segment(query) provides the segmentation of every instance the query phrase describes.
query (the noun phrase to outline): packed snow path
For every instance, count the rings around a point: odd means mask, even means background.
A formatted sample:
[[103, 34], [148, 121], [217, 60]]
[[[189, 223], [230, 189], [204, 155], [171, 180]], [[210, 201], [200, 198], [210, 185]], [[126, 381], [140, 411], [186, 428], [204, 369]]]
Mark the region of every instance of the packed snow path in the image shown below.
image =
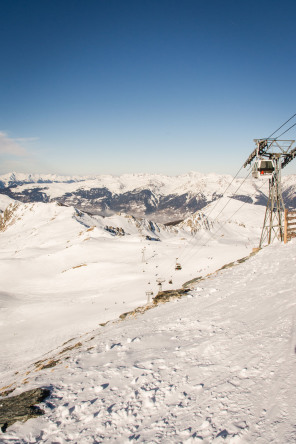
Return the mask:
[[248, 443], [265, 444], [294, 443], [296, 439], [296, 386], [295, 357], [296, 335], [295, 330], [296, 242], [287, 245], [277, 244], [263, 250], [243, 264], [223, 271], [200, 283], [198, 288], [188, 296], [148, 311], [143, 315], [117, 323], [111, 323], [92, 333], [92, 337], [78, 352], [74, 350], [69, 359], [54, 367], [29, 376], [26, 389], [38, 386], [50, 386], [53, 391], [45, 409], [45, 417], [12, 426], [2, 438], [2, 443], [98, 443], [102, 442], [191, 443]]

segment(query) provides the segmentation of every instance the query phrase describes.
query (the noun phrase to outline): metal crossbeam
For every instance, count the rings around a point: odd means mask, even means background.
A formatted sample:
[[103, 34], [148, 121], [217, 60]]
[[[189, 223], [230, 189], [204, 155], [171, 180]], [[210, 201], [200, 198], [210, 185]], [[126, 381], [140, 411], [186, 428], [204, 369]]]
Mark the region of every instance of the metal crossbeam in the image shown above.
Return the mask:
[[267, 139], [261, 139], [259, 140], [257, 139], [253, 140], [257, 143], [257, 147], [254, 150], [250, 155], [244, 165], [244, 168], [248, 165], [252, 163], [252, 161], [259, 155], [257, 154], [261, 155], [265, 152], [268, 147]]
[[293, 148], [287, 156], [286, 154], [286, 156], [282, 162], [281, 167], [282, 169], [296, 157], [296, 148]]
[[[283, 165], [286, 166], [296, 155], [296, 149], [290, 149], [295, 141], [296, 140], [288, 140], [266, 139], [254, 139], [255, 144], [256, 142], [256, 147], [250, 155], [244, 164], [244, 168], [249, 165], [258, 157], [265, 157], [270, 159], [276, 155], [284, 156], [288, 161]], [[291, 158], [292, 153], [294, 153], [293, 157]]]

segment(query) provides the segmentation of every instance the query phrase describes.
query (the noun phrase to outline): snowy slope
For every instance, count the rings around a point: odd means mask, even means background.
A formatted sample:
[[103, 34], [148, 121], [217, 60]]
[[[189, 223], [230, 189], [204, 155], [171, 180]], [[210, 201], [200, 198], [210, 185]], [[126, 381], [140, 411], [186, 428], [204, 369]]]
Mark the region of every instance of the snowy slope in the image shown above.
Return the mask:
[[250, 228], [255, 228], [262, 225], [263, 219], [263, 215], [265, 212], [265, 207], [257, 205], [252, 208], [252, 206], [244, 203], [244, 202], [236, 200], [231, 200], [227, 197], [224, 197], [208, 205], [203, 211], [205, 215], [213, 220], [217, 220], [224, 223], [233, 224], [233, 223]]
[[14, 203], [16, 201], [5, 195], [0, 194], [0, 212], [5, 210], [9, 205]]
[[203, 281], [186, 297], [147, 311], [143, 314], [101, 327], [82, 337], [73, 339], [67, 352], [51, 352], [51, 357], [57, 360], [56, 365], [44, 370], [34, 364], [13, 377], [19, 385], [15, 393], [34, 387], [43, 386], [52, 388], [52, 395], [45, 405], [45, 416], [20, 424], [14, 424], [2, 438], [2, 443], [91, 443], [110, 442], [247, 444], [294, 443], [296, 439], [296, 408], [295, 404], [296, 388], [295, 356], [296, 334], [295, 271], [296, 241], [286, 244], [274, 244], [238, 266], [223, 270]]
[[[156, 236], [147, 221], [140, 223], [129, 217], [115, 216], [106, 220], [99, 217], [95, 219], [81, 213], [72, 208], [61, 207], [56, 204], [40, 204], [19, 204], [14, 212], [5, 232], [1, 233], [0, 270], [1, 293], [0, 298], [0, 318], [1, 344], [4, 355], [1, 361], [1, 368], [10, 365], [12, 359], [20, 363], [24, 358], [17, 353], [20, 346], [26, 351], [27, 359], [31, 352], [37, 354], [46, 343], [49, 348], [62, 340], [69, 339], [71, 334], [83, 331], [119, 314], [131, 304], [133, 306], [145, 301], [144, 287], [148, 283], [142, 272], [141, 251], [146, 235]], [[119, 227], [125, 230], [126, 236], [114, 236], [111, 232], [104, 229], [106, 225], [115, 228]], [[29, 332], [33, 325], [37, 334], [32, 336]]]
[[[221, 224], [218, 220], [213, 223], [209, 221], [203, 227], [195, 226], [193, 230], [184, 225], [169, 227], [125, 215], [117, 215], [107, 218], [97, 216], [93, 217], [77, 210], [52, 203], [18, 204], [6, 226], [6, 230], [0, 233], [0, 343], [3, 354], [0, 369], [5, 381], [5, 372], [39, 356], [42, 350], [48, 350], [78, 334], [83, 333], [101, 323], [115, 318], [121, 313], [147, 302], [146, 291], [158, 292], [157, 278], [164, 280], [163, 289], [171, 289], [171, 278], [175, 288], [180, 287], [184, 282], [213, 271], [226, 263], [247, 255], [258, 244], [261, 224], [248, 227], [235, 223]], [[248, 218], [257, 218], [258, 207], [246, 204], [249, 209]], [[182, 264], [182, 270], [175, 271], [176, 257]], [[232, 201], [230, 207], [234, 212], [241, 202]], [[23, 354], [18, 354], [21, 347]]]

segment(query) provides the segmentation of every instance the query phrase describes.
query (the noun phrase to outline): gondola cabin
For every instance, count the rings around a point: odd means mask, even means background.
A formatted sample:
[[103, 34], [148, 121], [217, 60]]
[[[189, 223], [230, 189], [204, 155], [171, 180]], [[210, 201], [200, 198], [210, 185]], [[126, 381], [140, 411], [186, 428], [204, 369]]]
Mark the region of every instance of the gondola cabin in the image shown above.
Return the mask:
[[275, 168], [273, 160], [269, 159], [258, 159], [255, 163], [253, 168], [252, 175], [254, 178], [258, 178], [260, 176], [272, 174], [275, 170]]
[[176, 263], [175, 268], [175, 270], [181, 270], [182, 268], [180, 263]]

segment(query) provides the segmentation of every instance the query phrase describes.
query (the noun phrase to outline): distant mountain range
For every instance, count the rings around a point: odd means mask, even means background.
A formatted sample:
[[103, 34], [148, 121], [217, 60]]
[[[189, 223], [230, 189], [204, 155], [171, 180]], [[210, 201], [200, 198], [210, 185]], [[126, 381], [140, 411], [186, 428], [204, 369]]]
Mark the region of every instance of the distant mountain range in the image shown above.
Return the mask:
[[[268, 190], [268, 180], [264, 178], [259, 180], [238, 178], [233, 180], [231, 175], [206, 174], [192, 172], [177, 176], [170, 176], [151, 174], [127, 174], [119, 176], [104, 175], [98, 176], [69, 176], [11, 173], [0, 176], [0, 193], [23, 202], [58, 202], [66, 205], [70, 205], [93, 214], [106, 215], [122, 212], [139, 217], [146, 217], [159, 222], [166, 223], [182, 219], [203, 208], [223, 195], [257, 205], [266, 205]], [[282, 178], [284, 199], [287, 206], [296, 208], [296, 175], [290, 175]]]

